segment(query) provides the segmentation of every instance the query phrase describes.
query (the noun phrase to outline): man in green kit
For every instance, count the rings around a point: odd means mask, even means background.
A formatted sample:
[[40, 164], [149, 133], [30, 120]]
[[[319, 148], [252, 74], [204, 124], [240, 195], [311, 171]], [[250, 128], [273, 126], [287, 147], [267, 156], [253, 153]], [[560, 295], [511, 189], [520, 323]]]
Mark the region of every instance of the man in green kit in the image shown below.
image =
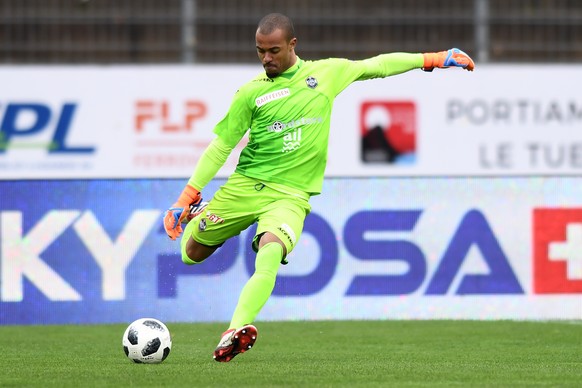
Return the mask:
[[[213, 356], [216, 361], [227, 362], [252, 347], [259, 335], [252, 323], [272, 293], [280, 264], [287, 264], [286, 258], [296, 245], [301, 235], [305, 218], [310, 211], [309, 198], [321, 192], [326, 164], [332, 106], [336, 96], [353, 82], [396, 75], [414, 69], [430, 71], [435, 68], [459, 67], [470, 71], [474, 70], [474, 61], [458, 48], [432, 53], [389, 53], [363, 60], [331, 59], [312, 61], [301, 60], [295, 53], [297, 41], [291, 19], [275, 12], [266, 16], [259, 22], [256, 34], [256, 51], [265, 71], [238, 90], [225, 117], [214, 127], [215, 137], [203, 154], [179, 198], [164, 215], [164, 228], [173, 241], [182, 233], [181, 222], [188, 222], [181, 240], [182, 261], [190, 265], [202, 262], [227, 240], [257, 222], [257, 229], [252, 245], [256, 254], [255, 271], [242, 290], [228, 329], [223, 334]], [[210, 182], [248, 130], [249, 144], [243, 149], [235, 171], [208, 203], [202, 202], [201, 191]]]

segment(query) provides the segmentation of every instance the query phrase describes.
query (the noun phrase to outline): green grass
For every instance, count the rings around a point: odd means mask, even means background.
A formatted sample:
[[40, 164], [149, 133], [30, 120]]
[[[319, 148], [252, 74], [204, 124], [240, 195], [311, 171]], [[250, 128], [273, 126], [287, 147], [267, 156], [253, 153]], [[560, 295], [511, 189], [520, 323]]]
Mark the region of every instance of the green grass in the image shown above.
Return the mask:
[[52, 326], [0, 326], [1, 350], [0, 387], [22, 386], [45, 387], [119, 387], [124, 386], [147, 387], [248, 386], [345, 387], [362, 386], [394, 387], [419, 386], [463, 387], [471, 386], [510, 387], [522, 386], [582, 387], [582, 322], [452, 321], [327, 321], [323, 322], [258, 322], [259, 337], [253, 349], [228, 363], [216, 363], [211, 355], [225, 324], [183, 324], [167, 323], [174, 339], [170, 356], [161, 365], [134, 364], [125, 357], [120, 342], [126, 325]]

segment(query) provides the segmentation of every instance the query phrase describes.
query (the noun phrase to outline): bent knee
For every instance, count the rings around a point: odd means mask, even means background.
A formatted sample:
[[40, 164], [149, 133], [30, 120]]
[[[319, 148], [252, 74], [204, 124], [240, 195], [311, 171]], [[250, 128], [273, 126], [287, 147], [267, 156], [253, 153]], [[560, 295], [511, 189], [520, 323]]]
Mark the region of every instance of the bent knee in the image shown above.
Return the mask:
[[182, 261], [184, 264], [191, 265], [198, 264], [204, 261], [206, 259], [202, 259], [196, 258], [194, 259], [189, 256], [185, 255], [182, 255]]
[[197, 242], [190, 238], [186, 244], [185, 248], [182, 253], [182, 260], [184, 264], [190, 265], [197, 264], [202, 262], [212, 254], [218, 247], [211, 247], [203, 245]]

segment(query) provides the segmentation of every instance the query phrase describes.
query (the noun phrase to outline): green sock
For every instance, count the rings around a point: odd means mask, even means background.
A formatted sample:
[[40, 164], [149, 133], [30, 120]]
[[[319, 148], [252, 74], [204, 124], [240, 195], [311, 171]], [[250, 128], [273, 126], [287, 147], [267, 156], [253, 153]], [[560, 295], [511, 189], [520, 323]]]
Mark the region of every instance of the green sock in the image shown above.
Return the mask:
[[283, 249], [281, 245], [277, 243], [268, 243], [260, 249], [256, 256], [255, 267], [255, 271], [242, 290], [230, 324], [230, 328], [239, 328], [244, 325], [252, 323], [270, 296], [274, 288], [276, 277], [283, 253]]
[[188, 265], [198, 264], [197, 263], [188, 257], [186, 253], [186, 244], [188, 240], [191, 236], [192, 234], [192, 230], [195, 226], [196, 222], [192, 221], [186, 225], [186, 226], [181, 237], [180, 246], [181, 244], [181, 252], [182, 262]]

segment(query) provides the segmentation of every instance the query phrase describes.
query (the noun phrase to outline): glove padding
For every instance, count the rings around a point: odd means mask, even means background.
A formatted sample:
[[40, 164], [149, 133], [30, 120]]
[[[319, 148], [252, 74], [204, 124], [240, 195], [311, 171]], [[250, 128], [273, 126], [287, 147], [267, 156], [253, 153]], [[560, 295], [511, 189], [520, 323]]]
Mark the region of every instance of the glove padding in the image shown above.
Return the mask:
[[163, 222], [165, 231], [170, 239], [175, 240], [180, 236], [183, 231], [181, 224], [183, 219], [188, 216], [191, 206], [199, 204], [202, 200], [201, 193], [193, 187], [187, 184], [186, 186], [176, 202], [165, 212]]
[[435, 53], [423, 53], [424, 60], [423, 71], [431, 71], [436, 67], [440, 68], [459, 67], [469, 71], [473, 71], [475, 66], [474, 61], [463, 51], [457, 48], [453, 48], [448, 50]]

